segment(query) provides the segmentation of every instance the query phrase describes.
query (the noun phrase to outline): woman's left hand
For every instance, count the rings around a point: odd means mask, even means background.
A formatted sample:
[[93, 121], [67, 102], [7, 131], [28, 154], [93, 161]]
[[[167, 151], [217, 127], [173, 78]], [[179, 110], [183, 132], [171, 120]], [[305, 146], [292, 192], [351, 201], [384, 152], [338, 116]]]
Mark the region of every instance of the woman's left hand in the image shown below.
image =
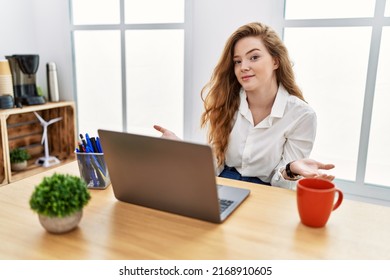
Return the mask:
[[312, 159], [305, 158], [305, 159], [296, 160], [290, 164], [290, 168], [292, 172], [300, 175], [304, 177], [313, 177], [320, 178], [332, 181], [335, 177], [335, 176], [328, 174], [322, 172], [321, 170], [329, 170], [334, 168], [336, 166], [333, 164], [326, 164], [316, 161]]

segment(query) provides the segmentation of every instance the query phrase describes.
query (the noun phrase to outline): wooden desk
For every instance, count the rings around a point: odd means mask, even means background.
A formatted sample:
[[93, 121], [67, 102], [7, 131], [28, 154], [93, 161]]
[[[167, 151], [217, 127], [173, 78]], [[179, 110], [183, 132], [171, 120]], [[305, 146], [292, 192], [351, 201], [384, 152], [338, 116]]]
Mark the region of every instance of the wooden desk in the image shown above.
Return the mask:
[[30, 210], [28, 202], [35, 185], [39, 183], [42, 178], [55, 172], [79, 175], [77, 163], [73, 162], [40, 174], [0, 187], [0, 259], [390, 259], [390, 208], [358, 202], [345, 200], [339, 209], [333, 213], [326, 227], [319, 229], [308, 228], [300, 223], [297, 211], [294, 191], [285, 190], [219, 178], [219, 182], [251, 189], [251, 193], [247, 200], [222, 225], [215, 224], [120, 202], [114, 198], [111, 186], [104, 190], [91, 190], [92, 198], [84, 210], [84, 215], [78, 229], [63, 235], [48, 234], [40, 225], [36, 214]]

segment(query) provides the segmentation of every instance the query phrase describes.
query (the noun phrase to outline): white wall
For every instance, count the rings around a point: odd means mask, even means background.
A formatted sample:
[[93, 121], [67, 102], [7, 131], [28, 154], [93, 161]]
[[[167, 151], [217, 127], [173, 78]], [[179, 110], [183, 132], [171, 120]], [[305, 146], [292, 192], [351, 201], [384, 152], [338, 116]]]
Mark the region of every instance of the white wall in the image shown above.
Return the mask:
[[47, 95], [46, 66], [47, 62], [52, 61], [57, 63], [60, 95], [61, 100], [73, 100], [73, 87], [72, 68], [71, 45], [69, 27], [69, 12], [67, 0], [56, 1], [50, 0], [0, 0], [0, 5], [2, 12], [0, 19], [0, 58], [6, 55], [19, 54], [39, 54], [40, 58], [40, 62], [37, 74], [37, 83]]
[[47, 87], [46, 74], [46, 62], [56, 62], [57, 68], [60, 97], [61, 100], [74, 100], [72, 60], [72, 53], [71, 36], [69, 28], [70, 24], [69, 11], [69, 0], [31, 0], [34, 4], [34, 24], [36, 31], [36, 42], [40, 57], [41, 65], [40, 63], [39, 81], [45, 92]]
[[[186, 139], [205, 142], [205, 133], [199, 129], [200, 116], [203, 110], [200, 95], [200, 90], [209, 78], [215, 65], [218, 60], [228, 36], [241, 25], [253, 21], [261, 21], [272, 26], [277, 32], [281, 32], [281, 23], [283, 7], [283, 0], [192, 0], [190, 19], [191, 36], [189, 41], [191, 45], [192, 53], [186, 66], [188, 83], [185, 89], [186, 100], [185, 105], [186, 112], [184, 133]], [[37, 76], [38, 83], [46, 94], [46, 63], [53, 60], [57, 65], [61, 100], [74, 100], [73, 77], [69, 12], [69, 0], [0, 0], [0, 6], [4, 12], [0, 18], [0, 56], [4, 55], [28, 53], [38, 53], [40, 57], [40, 65]]]
[[10, 1], [8, 0], [0, 0], [1, 13], [0, 20], [0, 58], [4, 58], [5, 55], [10, 55], [20, 53], [36, 53], [37, 51], [35, 36], [34, 16], [33, 12], [29, 12], [34, 8], [33, 1], [17, 0]]

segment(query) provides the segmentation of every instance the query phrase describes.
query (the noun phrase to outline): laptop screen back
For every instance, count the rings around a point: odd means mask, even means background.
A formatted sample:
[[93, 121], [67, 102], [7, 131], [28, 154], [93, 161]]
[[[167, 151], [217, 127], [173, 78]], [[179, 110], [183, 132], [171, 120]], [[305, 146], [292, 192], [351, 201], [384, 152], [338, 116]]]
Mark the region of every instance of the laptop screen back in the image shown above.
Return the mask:
[[114, 193], [118, 200], [161, 210], [214, 222], [220, 222], [218, 198], [212, 152], [210, 146], [160, 138], [103, 130], [98, 130]]

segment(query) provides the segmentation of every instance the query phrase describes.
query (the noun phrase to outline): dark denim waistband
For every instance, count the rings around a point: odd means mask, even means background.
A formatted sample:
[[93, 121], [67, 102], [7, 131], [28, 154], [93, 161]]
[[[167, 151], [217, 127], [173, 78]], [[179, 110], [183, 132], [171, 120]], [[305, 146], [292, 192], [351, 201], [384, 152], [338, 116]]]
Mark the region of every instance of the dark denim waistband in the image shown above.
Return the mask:
[[261, 179], [257, 177], [243, 176], [237, 171], [235, 167], [230, 167], [226, 165], [225, 165], [223, 171], [219, 174], [219, 178], [220, 177], [232, 179], [244, 181], [254, 183], [262, 184], [266, 185], [270, 185], [270, 183], [262, 181]]

